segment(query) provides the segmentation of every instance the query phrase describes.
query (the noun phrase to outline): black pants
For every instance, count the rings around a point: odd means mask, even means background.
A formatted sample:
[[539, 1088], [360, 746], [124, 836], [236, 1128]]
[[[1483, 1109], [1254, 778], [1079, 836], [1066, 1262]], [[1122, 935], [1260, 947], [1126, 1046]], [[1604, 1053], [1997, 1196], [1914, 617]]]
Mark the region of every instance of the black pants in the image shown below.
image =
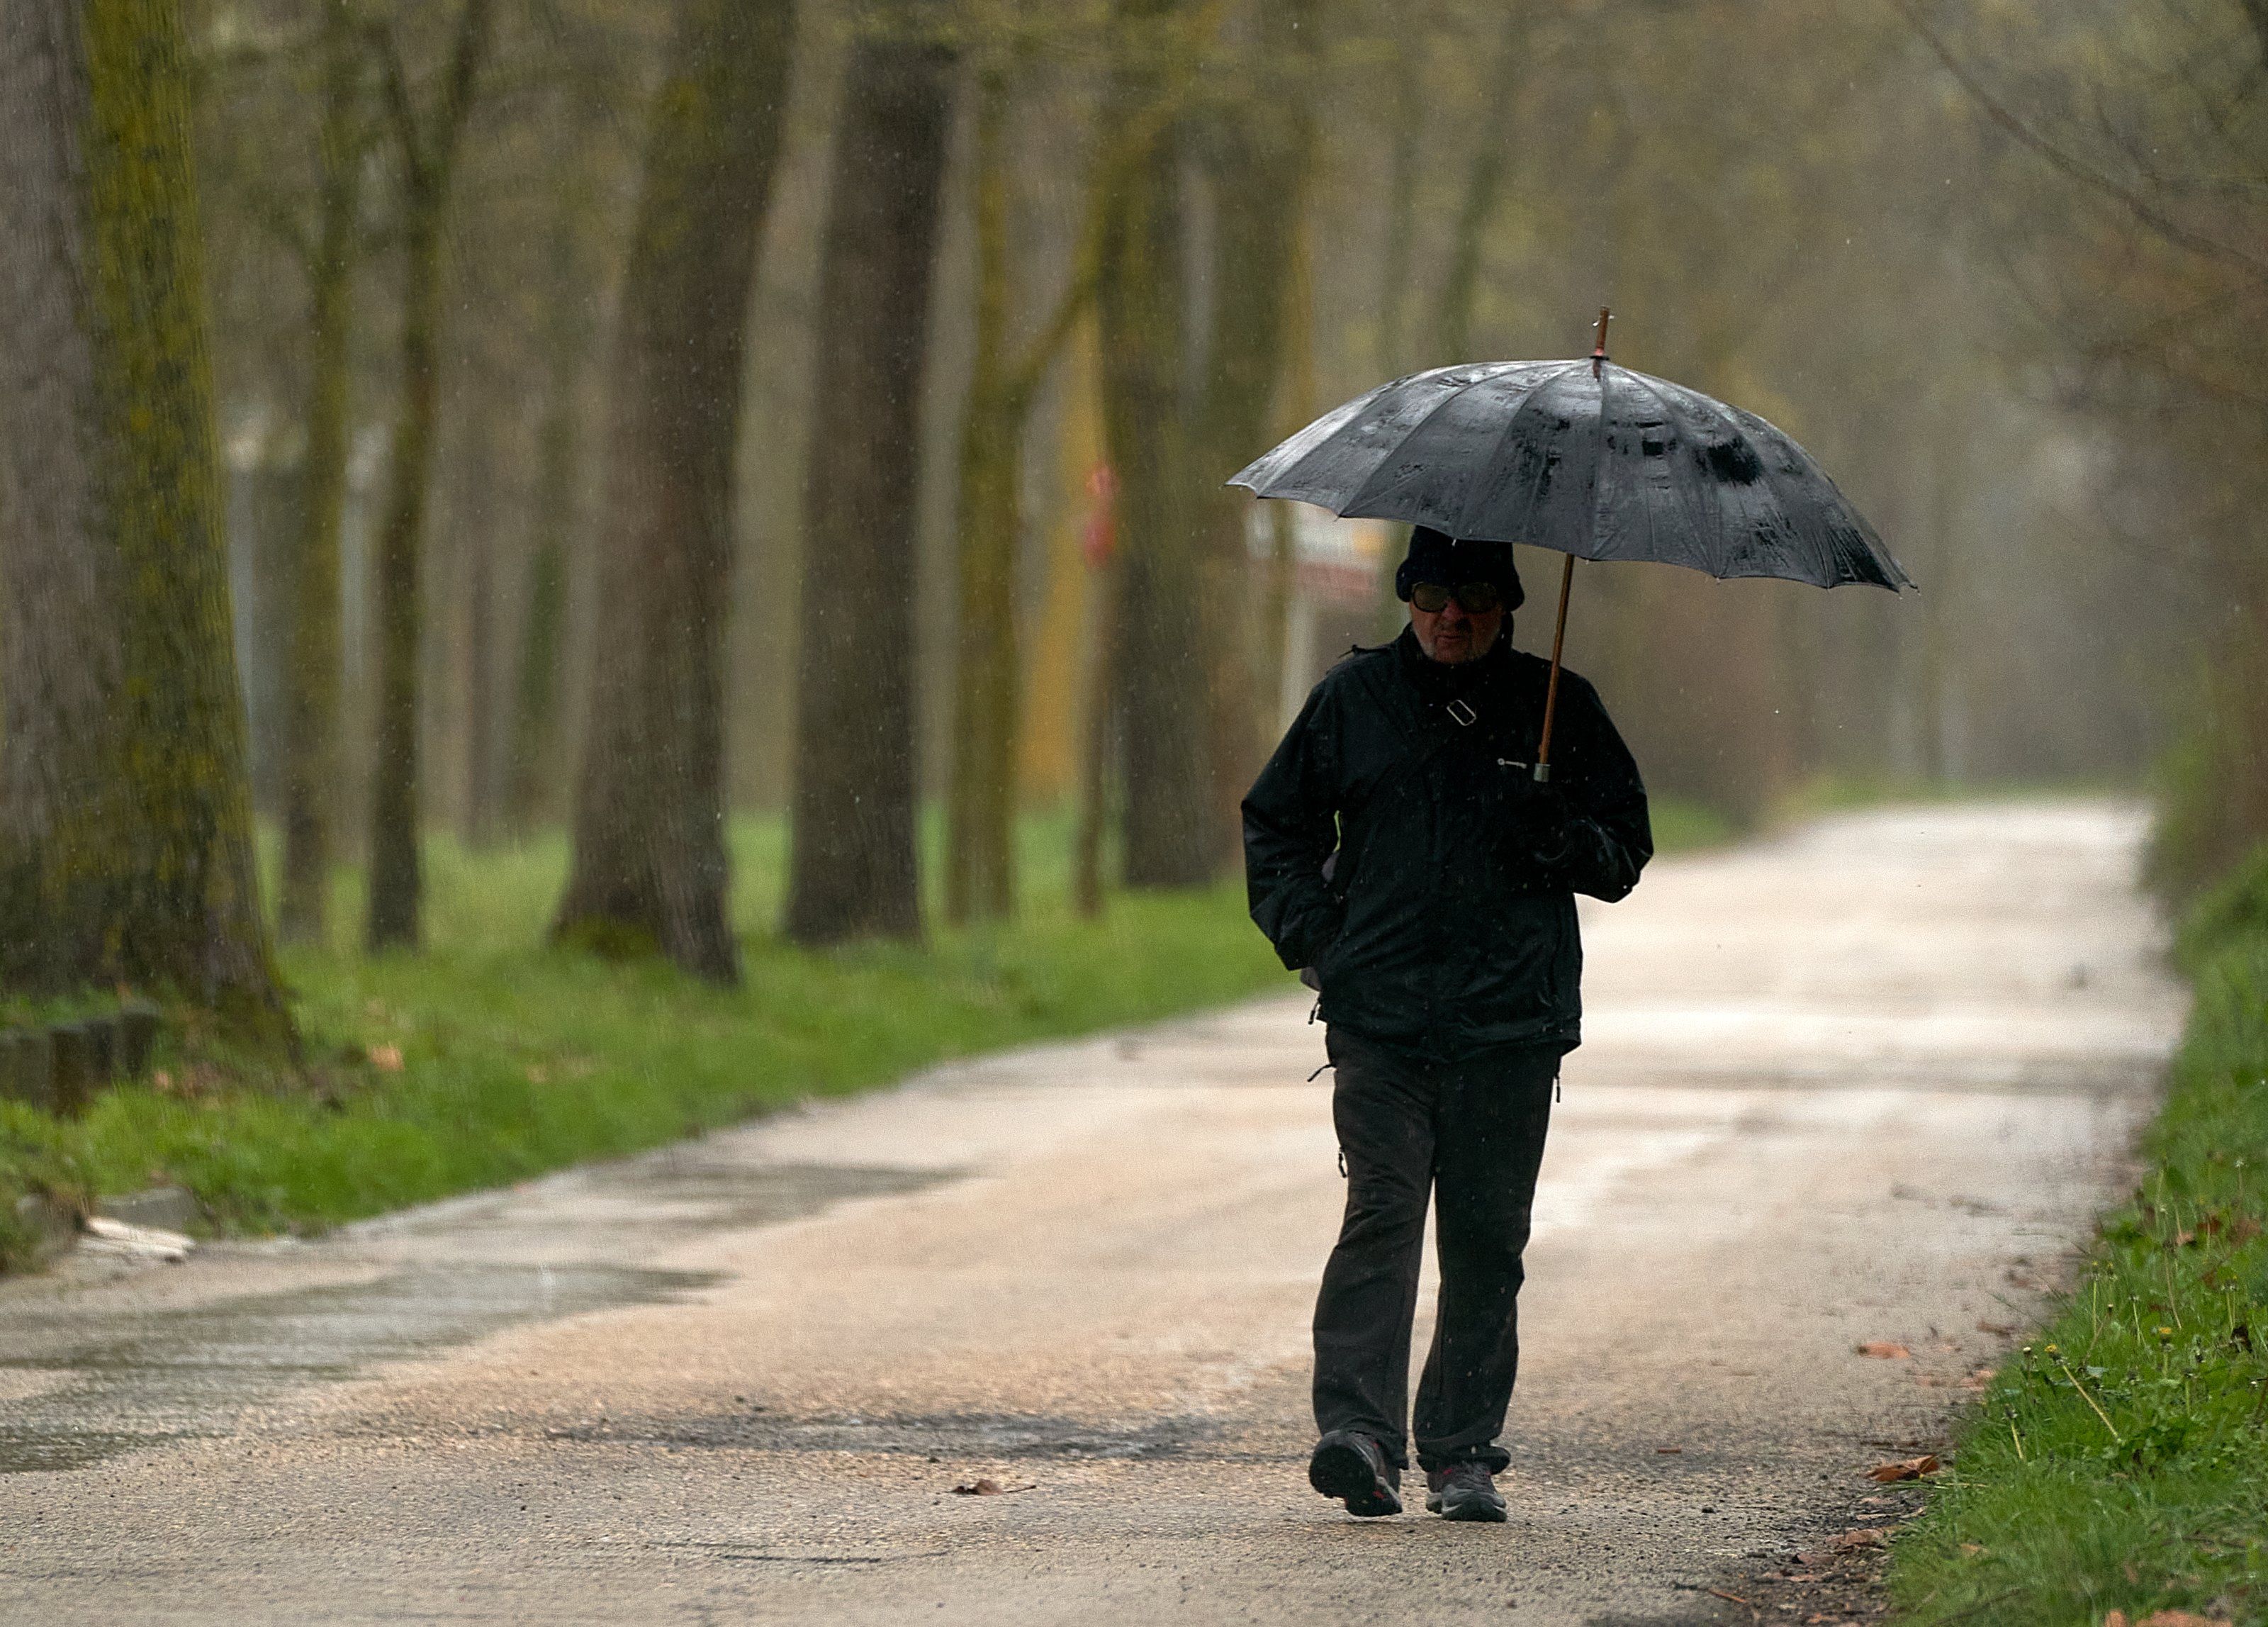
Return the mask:
[[1353, 1430], [1377, 1438], [1396, 1467], [1406, 1468], [1407, 1378], [1429, 1197], [1435, 1198], [1440, 1283], [1433, 1341], [1420, 1381], [1414, 1421], [1418, 1462], [1429, 1470], [1470, 1460], [1502, 1470], [1509, 1455], [1497, 1445], [1515, 1381], [1518, 1359], [1516, 1306], [1532, 1205], [1563, 1049], [1557, 1044], [1491, 1053], [1469, 1061], [1429, 1063], [1333, 1029], [1327, 1041], [1336, 1076], [1334, 1118], [1349, 1180], [1343, 1230], [1325, 1269], [1314, 1317], [1314, 1412], [1321, 1431]]

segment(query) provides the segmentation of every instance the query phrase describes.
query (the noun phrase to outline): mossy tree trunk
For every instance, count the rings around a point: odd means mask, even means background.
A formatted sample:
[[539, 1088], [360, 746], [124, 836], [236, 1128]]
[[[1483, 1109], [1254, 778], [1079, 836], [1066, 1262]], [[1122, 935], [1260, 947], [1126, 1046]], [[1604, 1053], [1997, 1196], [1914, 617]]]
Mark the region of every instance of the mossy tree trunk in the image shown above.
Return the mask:
[[[1097, 282], [1100, 219], [1092, 201], [1066, 285], [1037, 333], [1019, 353], [1009, 354], [1010, 263], [1005, 129], [1009, 104], [1008, 74], [1002, 64], [986, 63], [976, 77], [974, 205], [976, 246], [974, 356], [960, 447], [955, 698], [946, 851], [946, 906], [950, 921], [1005, 918], [1015, 907], [1013, 841], [1022, 676], [1015, 616], [1015, 585], [1023, 516], [1019, 477], [1023, 435], [1042, 385], [1092, 303]], [[1098, 179], [1109, 174], [1113, 160], [1107, 153], [1096, 165]]]
[[255, 898], [242, 706], [231, 640], [191, 128], [191, 75], [178, 0], [16, 0], [0, 33], [0, 144], [11, 169], [0, 201], [0, 497], [4, 506], [4, 610], [0, 613], [5, 735], [0, 744], [0, 974], [26, 993], [123, 981], [163, 989], [210, 1009], [234, 1032], [283, 1046], [291, 1040]]
[[732, 550], [731, 507], [747, 313], [762, 226], [778, 153], [794, 13], [786, 0], [693, 0], [681, 14], [666, 77], [655, 105], [612, 371], [608, 480], [600, 546], [600, 592], [587, 730], [573, 817], [571, 871], [553, 930], [557, 940], [614, 952], [659, 950], [688, 972], [722, 982], [737, 981], [740, 963], [726, 911], [728, 867], [724, 839], [722, 665]]
[[913, 603], [919, 396], [948, 120], [951, 53], [936, 36], [946, 15], [938, 0], [868, 11], [850, 58], [839, 123], [823, 247], [806, 504], [806, 528], [787, 932], [799, 943], [826, 943], [867, 936], [915, 937], [922, 929], [917, 853]]
[[446, 217], [458, 159], [490, 37], [494, 0], [463, 0], [433, 111], [418, 111], [397, 43], [386, 34], [387, 99], [401, 171], [401, 309], [399, 344], [401, 381], [386, 504], [376, 550], [377, 711], [370, 813], [366, 943], [372, 951], [418, 946], [421, 938], [422, 882], [419, 854], [418, 650], [423, 620], [421, 577], [439, 396], [439, 347]]
[[293, 577], [283, 766], [283, 863], [278, 927], [287, 942], [320, 943], [326, 936], [328, 878], [335, 856], [336, 786], [342, 771], [339, 737], [342, 664], [340, 543], [348, 476], [354, 270], [360, 223], [364, 65], [360, 33], [346, 0], [324, 0], [317, 228], [306, 258], [311, 351], [304, 415], [306, 440]]

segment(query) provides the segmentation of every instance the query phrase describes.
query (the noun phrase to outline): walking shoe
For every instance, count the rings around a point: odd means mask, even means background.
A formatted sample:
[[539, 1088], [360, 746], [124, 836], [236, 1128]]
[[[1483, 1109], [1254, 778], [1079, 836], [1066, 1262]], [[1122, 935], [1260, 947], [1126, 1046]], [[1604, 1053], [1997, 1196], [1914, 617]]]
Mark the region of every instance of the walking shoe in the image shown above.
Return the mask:
[[1403, 1505], [1399, 1492], [1399, 1472], [1388, 1463], [1381, 1446], [1370, 1437], [1351, 1431], [1335, 1431], [1322, 1437], [1310, 1460], [1309, 1476], [1311, 1486], [1323, 1496], [1342, 1499], [1348, 1512], [1359, 1517], [1372, 1518], [1402, 1513]]
[[1507, 1520], [1506, 1505], [1494, 1485], [1492, 1473], [1483, 1462], [1461, 1461], [1446, 1469], [1427, 1470], [1427, 1509], [1450, 1520], [1500, 1523]]

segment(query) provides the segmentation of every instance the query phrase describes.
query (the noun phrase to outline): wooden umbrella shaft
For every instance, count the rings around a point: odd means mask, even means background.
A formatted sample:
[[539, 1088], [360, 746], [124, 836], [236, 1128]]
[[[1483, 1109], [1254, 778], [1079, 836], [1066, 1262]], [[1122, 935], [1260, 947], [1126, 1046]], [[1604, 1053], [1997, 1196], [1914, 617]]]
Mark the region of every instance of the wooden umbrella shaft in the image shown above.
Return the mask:
[[1533, 778], [1538, 783], [1550, 781], [1550, 755], [1560, 684], [1567, 613], [1576, 555], [1571, 553], [1565, 556], [1557, 615], [1545, 707]]
[[[1571, 552], [1565, 557], [1555, 627], [1545, 708], [1533, 776], [1538, 784], [1550, 781], [1550, 753], [1560, 684], [1567, 612], [1576, 556]], [[1605, 346], [1611, 314], [1610, 307], [1602, 306], [1599, 314], [1592, 360], [1594, 379], [1601, 379], [1608, 357]], [[1604, 425], [1604, 403], [1602, 395], [1601, 423]]]

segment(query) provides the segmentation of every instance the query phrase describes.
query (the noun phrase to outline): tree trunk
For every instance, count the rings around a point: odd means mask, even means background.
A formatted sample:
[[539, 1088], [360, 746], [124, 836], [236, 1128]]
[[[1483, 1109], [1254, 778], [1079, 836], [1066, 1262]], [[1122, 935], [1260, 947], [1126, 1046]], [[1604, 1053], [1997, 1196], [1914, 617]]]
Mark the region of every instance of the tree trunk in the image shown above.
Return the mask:
[[1034, 617], [1030, 647], [1020, 680], [1018, 778], [1020, 795], [1052, 806], [1075, 807], [1079, 800], [1088, 669], [1094, 656], [1094, 567], [1090, 552], [1098, 511], [1082, 498], [1093, 499], [1105, 470], [1096, 382], [1099, 366], [1091, 304], [1067, 342], [1051, 447], [1055, 492], [1047, 539], [1046, 586]]
[[[1274, 501], [1269, 517], [1270, 550], [1264, 594], [1264, 624], [1259, 644], [1263, 658], [1255, 690], [1263, 708], [1261, 750], [1268, 749], [1286, 721], [1287, 662], [1290, 625], [1297, 583], [1297, 511], [1290, 502]], [[1274, 424], [1267, 439], [1279, 439], [1310, 422], [1314, 414], [1313, 249], [1304, 221], [1293, 232], [1283, 315], [1283, 379], [1277, 394]]]
[[1409, 306], [1416, 247], [1418, 196], [1425, 156], [1425, 115], [1432, 87], [1422, 48], [1432, 28], [1432, 6], [1421, 1], [1409, 9], [1408, 44], [1392, 54], [1392, 131], [1386, 181], [1384, 237], [1377, 304], [1375, 372], [1390, 376], [1406, 367], [1404, 315]]
[[[496, 552], [490, 527], [478, 519], [465, 528], [459, 544], [470, 555], [463, 563], [464, 618], [461, 629], [464, 693], [462, 759], [464, 775], [460, 834], [466, 847], [480, 850], [496, 840], [500, 809], [498, 736], [501, 707], [497, 684]], [[486, 429], [475, 431], [489, 458], [497, 451]], [[475, 476], [483, 464], [492, 470], [496, 465], [483, 457], [475, 464]]]
[[1004, 918], [1013, 911], [1012, 856], [1018, 654], [1014, 609], [1016, 556], [1021, 525], [1018, 458], [1023, 403], [1010, 395], [1006, 357], [1009, 266], [1006, 170], [1002, 147], [1008, 99], [1005, 71], [990, 66], [977, 78], [974, 176], [976, 255], [974, 358], [960, 450], [955, 703], [946, 853], [946, 909], [949, 921]]
[[554, 396], [540, 433], [535, 535], [524, 580], [526, 605], [515, 676], [512, 750], [506, 811], [511, 830], [524, 836], [547, 822], [556, 806], [553, 791], [561, 765], [559, 697], [567, 603], [568, 535], [573, 525], [579, 443], [571, 380], [561, 379], [556, 387], [565, 400]]
[[0, 643], [6, 721], [0, 744], [0, 972], [15, 988], [41, 994], [120, 980], [159, 987], [213, 1009], [230, 1030], [276, 1045], [291, 1040], [255, 898], [243, 714], [231, 641], [193, 157], [188, 54], [176, 0], [17, 0], [0, 34], [0, 144], [11, 167], [0, 203], [0, 493], [5, 507], [5, 602]]
[[404, 208], [403, 286], [400, 342], [401, 393], [392, 443], [389, 488], [376, 551], [375, 613], [379, 636], [375, 750], [372, 765], [366, 940], [371, 950], [418, 947], [421, 936], [420, 825], [417, 661], [423, 616], [420, 581], [432, 447], [438, 406], [437, 311], [443, 243], [438, 218], [439, 201], [429, 181], [413, 182]]
[[[1107, 890], [1105, 857], [1112, 787], [1110, 769], [1117, 755], [1123, 715], [1115, 688], [1121, 663], [1121, 562], [1115, 546], [1094, 566], [1092, 595], [1094, 647], [1084, 682], [1083, 711], [1085, 733], [1081, 742], [1079, 791], [1073, 857], [1072, 895], [1074, 908], [1083, 919], [1097, 919], [1102, 914]], [[1103, 500], [1115, 503], [1115, 489]]]
[[732, 556], [731, 503], [748, 307], [762, 221], [778, 154], [793, 15], [789, 0], [694, 0], [681, 15], [667, 76], [655, 107], [614, 358], [599, 610], [588, 728], [574, 811], [572, 869], [554, 928], [555, 939], [615, 953], [661, 951], [687, 971], [722, 982], [738, 980], [738, 952], [725, 912], [728, 864], [724, 840], [722, 657]]
[[950, 53], [922, 27], [939, 12], [933, 1], [894, 15], [895, 26], [854, 44], [841, 114], [824, 243], [806, 510], [808, 541], [803, 589], [788, 934], [801, 943], [919, 935], [912, 607], [918, 400], [948, 119]]
[[[953, 767], [948, 806], [946, 912], [954, 923], [1012, 913], [1021, 675], [1015, 610], [1015, 587], [1023, 518], [1020, 484], [1022, 438], [1043, 379], [1073, 336], [1095, 292], [1100, 230], [1093, 196], [1065, 289], [1029, 346], [1012, 360], [1006, 355], [1010, 298], [1006, 165], [1002, 142], [1008, 98], [1005, 70], [990, 65], [978, 76], [974, 191], [977, 255], [974, 359], [960, 450], [957, 628]], [[1097, 163], [1097, 179], [1109, 172], [1113, 159], [1108, 154]]]
[[464, 0], [433, 127], [426, 130], [412, 107], [398, 56], [389, 63], [389, 89], [404, 173], [401, 213], [403, 286], [399, 345], [401, 375], [387, 499], [376, 551], [376, 618], [379, 632], [375, 746], [372, 773], [366, 942], [371, 951], [417, 947], [422, 938], [417, 662], [423, 617], [420, 581], [438, 400], [438, 350], [446, 219], [458, 154], [488, 41], [492, 0]]
[[[1260, 11], [1262, 71], [1271, 78], [1264, 92], [1225, 112], [1209, 159], [1215, 202], [1213, 332], [1202, 413], [1203, 445], [1226, 471], [1264, 450], [1284, 352], [1314, 142], [1314, 122], [1308, 112], [1308, 43], [1314, 36], [1314, 0], [1263, 0]], [[1255, 499], [1222, 484], [1217, 473], [1192, 471], [1202, 523], [1201, 600], [1209, 692], [1209, 835], [1222, 865], [1233, 864], [1241, 850], [1240, 799], [1263, 760], [1263, 718], [1272, 723], [1277, 700], [1246, 654], [1255, 647], [1246, 522]]]
[[566, 618], [569, 544], [580, 509], [581, 398], [589, 342], [583, 281], [576, 251], [578, 210], [563, 206], [552, 248], [552, 278], [547, 321], [550, 386], [538, 438], [534, 535], [524, 581], [525, 606], [518, 654], [513, 668], [513, 697], [505, 810], [507, 824], [515, 834], [526, 835], [552, 816], [560, 774], [560, 670]]
[[[1109, 188], [1100, 295], [1104, 428], [1118, 485], [1115, 690], [1123, 719], [1125, 881], [1135, 887], [1194, 885], [1211, 880], [1219, 854], [1210, 835], [1207, 662], [1201, 643], [1199, 551], [1189, 494], [1185, 310], [1180, 127], [1173, 122], [1159, 130]], [[1137, 49], [1123, 58], [1113, 77], [1111, 122], [1129, 125], [1163, 94], [1156, 52]], [[1133, 0], [1121, 14], [1136, 30], [1157, 29], [1173, 18], [1174, 0]]]
[[318, 240], [308, 266], [311, 351], [305, 416], [306, 447], [302, 474], [284, 717], [281, 934], [287, 942], [320, 943], [326, 936], [328, 878], [335, 854], [335, 788], [340, 773], [339, 729], [342, 664], [340, 547], [349, 452], [353, 277], [360, 209], [362, 60], [355, 20], [345, 0], [325, 0], [323, 13], [324, 81], [320, 128]]

